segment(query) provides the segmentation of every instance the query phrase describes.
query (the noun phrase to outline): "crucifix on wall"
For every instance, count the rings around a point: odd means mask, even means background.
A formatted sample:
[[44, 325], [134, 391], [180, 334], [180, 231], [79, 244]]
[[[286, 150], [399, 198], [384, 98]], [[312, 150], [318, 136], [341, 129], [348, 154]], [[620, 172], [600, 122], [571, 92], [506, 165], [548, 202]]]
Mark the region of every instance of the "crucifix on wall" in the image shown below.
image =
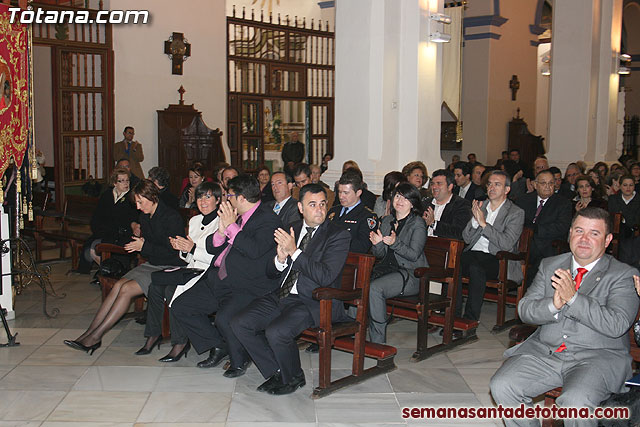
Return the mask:
[[191, 55], [191, 44], [184, 38], [184, 34], [182, 33], [173, 32], [171, 37], [166, 41], [164, 43], [164, 53], [167, 54], [172, 61], [172, 74], [179, 75], [183, 75], [183, 63]]
[[512, 101], [515, 101], [517, 92], [520, 86], [520, 82], [518, 80], [518, 76], [516, 75], [512, 75], [512, 79], [509, 82], [509, 88], [511, 89], [512, 93]]

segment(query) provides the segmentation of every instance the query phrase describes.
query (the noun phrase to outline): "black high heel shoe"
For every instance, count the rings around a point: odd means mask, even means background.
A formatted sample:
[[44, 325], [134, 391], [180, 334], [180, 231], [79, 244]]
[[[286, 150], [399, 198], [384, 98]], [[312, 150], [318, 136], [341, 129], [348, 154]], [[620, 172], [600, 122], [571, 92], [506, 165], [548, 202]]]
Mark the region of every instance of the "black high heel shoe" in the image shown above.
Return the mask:
[[64, 343], [70, 347], [74, 349], [86, 352], [90, 355], [94, 355], [93, 354], [97, 349], [101, 347], [101, 341], [98, 342], [91, 346], [86, 346], [77, 341], [71, 340], [64, 340]]
[[179, 361], [183, 356], [187, 357], [187, 354], [191, 347], [190, 343], [188, 342], [182, 350], [175, 356], [170, 356], [170, 353], [165, 356], [159, 359], [160, 362], [165, 362], [170, 363]]
[[159, 335], [147, 349], [146, 347], [146, 343], [145, 345], [133, 354], [137, 355], [145, 355], [150, 354], [153, 349], [156, 345], [156, 343], [159, 350], [161, 343], [162, 339], [162, 335]]

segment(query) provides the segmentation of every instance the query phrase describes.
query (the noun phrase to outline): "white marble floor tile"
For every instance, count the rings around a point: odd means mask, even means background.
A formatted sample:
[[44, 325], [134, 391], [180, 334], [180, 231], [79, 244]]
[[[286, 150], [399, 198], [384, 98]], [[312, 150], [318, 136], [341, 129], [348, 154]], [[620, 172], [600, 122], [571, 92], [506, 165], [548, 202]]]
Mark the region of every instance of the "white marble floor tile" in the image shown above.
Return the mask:
[[41, 421], [0, 421], [0, 427], [37, 427], [41, 426]]
[[226, 421], [231, 399], [231, 393], [209, 393], [153, 392], [149, 398], [136, 421], [143, 422], [201, 422]]
[[17, 367], [4, 378], [0, 382], [0, 389], [9, 390], [36, 390], [49, 391], [53, 390], [70, 391], [74, 384], [86, 371], [88, 367], [80, 366], [26, 366], [22, 365]]
[[502, 365], [504, 358], [503, 359], [504, 348], [478, 349], [472, 351], [466, 348], [466, 346], [449, 352], [447, 352], [447, 356], [452, 362], [456, 368], [488, 368], [497, 369]]
[[443, 368], [414, 368], [397, 370], [388, 374], [392, 387], [395, 392], [400, 392], [453, 393], [470, 393], [471, 391], [469, 387], [457, 369]]
[[206, 357], [196, 355], [192, 348], [187, 357], [183, 357], [180, 361], [169, 364], [157, 361], [167, 353], [155, 351], [151, 354], [140, 356], [134, 354], [140, 347], [124, 347], [110, 346], [95, 362], [95, 366], [143, 366], [164, 367], [168, 365], [172, 367], [195, 367], [198, 362]]
[[[187, 367], [165, 367], [162, 371], [157, 384], [153, 391], [161, 392], [233, 392], [235, 388], [236, 380], [223, 377], [224, 370], [215, 368], [211, 369], [203, 369], [195, 367], [185, 368]], [[254, 370], [256, 374], [258, 370]]]
[[16, 365], [22, 362], [35, 351], [39, 347], [36, 345], [22, 345], [12, 347], [6, 347], [1, 349], [0, 354], [0, 365], [6, 366], [11, 365]]
[[54, 335], [58, 330], [54, 328], [17, 328], [11, 331], [13, 334], [17, 334], [17, 341], [22, 345], [41, 345]]
[[61, 391], [15, 391], [9, 390], [1, 392], [0, 405], [0, 419], [6, 421], [26, 421], [45, 420], [49, 415], [65, 396], [65, 392]]
[[44, 365], [49, 366], [53, 365], [64, 366], [88, 366], [93, 365], [101, 353], [105, 351], [104, 346], [95, 351], [93, 355], [89, 355], [88, 353], [73, 349], [65, 345], [50, 346], [42, 346], [38, 348], [27, 358], [22, 363], [22, 365]]
[[[16, 365], [0, 365], [0, 380], [4, 377], [14, 369]], [[0, 383], [1, 385], [1, 381]]]
[[173, 422], [169, 423], [158, 422], [144, 423], [138, 422], [134, 424], [134, 427], [224, 427], [230, 425], [223, 422], [199, 423]]
[[248, 393], [234, 393], [227, 421], [230, 422], [275, 422], [306, 423], [315, 422], [316, 418], [313, 401], [310, 397], [310, 388], [308, 392], [304, 388], [289, 395], [281, 396], [275, 396], [255, 391]]
[[119, 366], [95, 366], [89, 368], [79, 380], [73, 385], [73, 390], [112, 391], [150, 392], [154, 390], [158, 382], [163, 368], [159, 367], [141, 367]]
[[485, 393], [489, 391], [489, 383], [491, 378], [496, 371], [495, 369], [487, 368], [458, 368], [458, 370], [471, 389], [474, 393], [479, 394]]
[[335, 394], [316, 400], [316, 412], [319, 423], [329, 423], [333, 422], [342, 423], [393, 423], [402, 422], [400, 407], [393, 392], [388, 394]]
[[46, 421], [39, 427], [131, 427], [132, 423], [106, 422], [68, 422], [70, 421], [58, 422]]
[[[332, 369], [351, 369], [353, 361], [353, 355], [354, 354], [338, 350], [332, 350]], [[311, 369], [319, 369], [319, 359], [318, 354], [312, 354], [310, 360], [311, 358]], [[374, 359], [365, 357], [364, 365], [365, 369], [376, 365], [378, 362]]]
[[103, 422], [107, 421], [114, 422], [134, 422], [148, 399], [150, 393], [128, 392], [75, 391], [70, 391], [64, 399], [47, 419], [47, 421], [62, 421]]
[[[346, 393], [350, 394], [369, 393], [392, 393], [393, 391], [387, 374], [381, 374], [360, 383], [352, 385], [336, 392], [337, 394]], [[352, 370], [340, 369], [332, 369], [332, 373], [331, 380], [334, 381], [351, 374]], [[313, 370], [313, 386], [316, 387], [319, 385], [319, 370]]]
[[412, 362], [411, 357], [416, 349], [400, 348], [394, 360], [396, 365], [401, 369], [414, 369], [418, 367], [443, 368], [454, 368], [454, 366], [450, 359], [446, 355], [446, 353], [440, 353], [432, 356], [427, 359], [417, 362]]

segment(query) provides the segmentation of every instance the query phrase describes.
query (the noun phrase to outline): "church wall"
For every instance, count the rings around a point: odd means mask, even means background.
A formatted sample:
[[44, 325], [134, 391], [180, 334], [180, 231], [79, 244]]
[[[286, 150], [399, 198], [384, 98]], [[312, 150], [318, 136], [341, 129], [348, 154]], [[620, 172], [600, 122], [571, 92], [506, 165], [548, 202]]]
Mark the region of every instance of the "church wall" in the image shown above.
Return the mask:
[[[177, 104], [179, 98], [178, 89], [182, 84], [186, 91], [184, 98], [186, 104], [193, 104], [202, 114], [204, 122], [211, 128], [220, 128], [223, 132], [223, 142], [226, 158], [230, 160], [226, 139], [226, 21], [224, 1], [190, 0], [188, 7], [174, 2], [147, 0], [139, 0], [135, 2], [135, 9], [146, 9], [150, 11], [150, 23], [143, 25], [115, 25], [113, 33], [115, 65], [115, 133], [117, 140], [122, 140], [122, 129], [129, 124], [137, 130], [135, 138], [143, 144], [145, 159], [142, 165], [145, 173], [158, 163], [157, 111], [166, 108], [170, 103]], [[164, 52], [164, 42], [174, 32], [182, 32], [191, 45], [192, 56], [184, 63], [184, 75], [171, 75], [171, 62]], [[133, 5], [129, 0], [110, 0], [110, 9], [132, 9]]]
[[[637, 58], [640, 54], [640, 4], [636, 3], [630, 3], [625, 5], [623, 12], [623, 20], [626, 33], [626, 49], [625, 53], [633, 55]], [[636, 59], [632, 64], [633, 69], [630, 75], [622, 76], [622, 84], [627, 90], [625, 102], [625, 114], [631, 117], [634, 115], [640, 115], [640, 62]]]
[[[536, 89], [537, 85], [536, 48], [530, 41], [538, 39], [528, 29], [534, 22], [537, 0], [530, 0], [515, 2], [499, 2], [499, 10], [495, 10], [495, 1], [485, 0], [471, 3], [465, 13], [467, 24], [475, 18], [484, 17], [487, 25], [468, 25], [465, 29], [465, 43], [463, 51], [463, 106], [464, 138], [462, 152], [462, 157], [471, 152], [475, 152], [481, 162], [493, 164], [508, 144], [508, 123], [516, 113], [516, 109], [520, 107], [522, 116], [532, 131], [535, 127], [536, 115]], [[509, 85], [512, 75], [517, 75], [520, 83], [516, 101], [512, 101]], [[486, 16], [489, 4], [494, 5], [493, 12], [498, 15], [490, 25]], [[500, 17], [506, 18], [505, 22], [496, 18]]]

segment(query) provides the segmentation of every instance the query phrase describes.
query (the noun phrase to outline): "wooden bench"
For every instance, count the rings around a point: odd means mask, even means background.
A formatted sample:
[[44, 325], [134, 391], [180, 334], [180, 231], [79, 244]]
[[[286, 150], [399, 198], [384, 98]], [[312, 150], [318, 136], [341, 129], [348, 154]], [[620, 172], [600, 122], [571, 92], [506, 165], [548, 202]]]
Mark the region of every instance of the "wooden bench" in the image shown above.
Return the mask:
[[[386, 373], [396, 369], [394, 358], [397, 352], [396, 348], [387, 345], [365, 342], [368, 322], [368, 310], [370, 277], [375, 259], [372, 255], [349, 253], [343, 272], [341, 288], [319, 288], [314, 290], [313, 297], [320, 301], [320, 325], [316, 328], [309, 328], [302, 333], [300, 338], [306, 341], [319, 344], [319, 384], [311, 394], [314, 399], [326, 396], [340, 389], [363, 381], [374, 376]], [[331, 356], [332, 348], [352, 353], [353, 357], [352, 370], [351, 374], [331, 382]], [[333, 323], [331, 316], [333, 299], [357, 306], [357, 315], [355, 321], [338, 323]], [[377, 365], [364, 370], [364, 356], [376, 359]]]
[[[499, 272], [497, 280], [487, 280], [486, 284], [487, 288], [484, 298], [485, 301], [490, 301], [497, 302], [497, 316], [496, 323], [492, 329], [492, 333], [500, 332], [510, 327], [519, 322], [517, 310], [517, 305], [524, 294], [526, 286], [529, 252], [530, 247], [533, 234], [533, 230], [524, 227], [519, 240], [518, 247], [518, 253], [515, 254], [507, 251], [500, 251], [496, 255], [499, 261]], [[517, 283], [507, 279], [509, 260], [519, 261], [522, 269], [523, 279], [521, 283]], [[516, 306], [516, 310], [514, 318], [506, 321], [506, 308], [507, 304]], [[469, 278], [461, 278], [463, 284], [468, 285]], [[468, 289], [463, 288], [463, 294], [468, 296]], [[508, 292], [515, 290], [514, 295]]]
[[80, 255], [80, 251], [85, 241], [91, 236], [90, 221], [98, 202], [98, 198], [82, 196], [67, 195], [65, 202], [64, 209], [61, 216], [62, 221], [60, 228], [49, 230], [41, 228], [35, 230], [37, 246], [36, 255], [38, 260], [41, 260], [41, 256], [42, 240], [46, 239], [51, 241], [58, 242], [61, 246], [61, 252], [60, 257], [64, 259], [67, 245], [71, 248], [72, 264], [72, 269], [77, 269]]
[[[478, 322], [465, 319], [455, 319], [454, 314], [456, 298], [456, 292], [460, 277], [460, 259], [464, 245], [463, 241], [438, 237], [428, 237], [424, 251], [429, 267], [417, 269], [414, 274], [420, 278], [420, 289], [418, 295], [397, 297], [387, 299], [387, 313], [400, 318], [417, 321], [417, 348], [411, 358], [412, 362], [418, 362], [440, 352], [446, 351], [459, 345], [477, 340], [477, 336], [464, 334], [461, 338], [453, 339], [453, 329], [465, 332], [478, 327]], [[443, 326], [443, 343], [428, 348], [428, 324]], [[430, 294], [429, 289], [430, 281], [442, 283], [446, 288], [446, 295]], [[445, 313], [439, 315], [436, 310]]]

